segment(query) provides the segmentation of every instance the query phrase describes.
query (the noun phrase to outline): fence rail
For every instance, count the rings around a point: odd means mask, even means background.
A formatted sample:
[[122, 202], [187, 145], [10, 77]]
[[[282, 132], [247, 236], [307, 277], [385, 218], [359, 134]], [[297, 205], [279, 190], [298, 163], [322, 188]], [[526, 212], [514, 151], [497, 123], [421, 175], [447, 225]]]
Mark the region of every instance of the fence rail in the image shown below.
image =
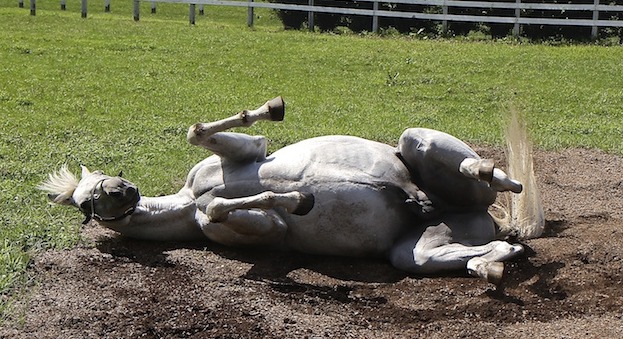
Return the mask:
[[[286, 3], [276, 1], [268, 2], [225, 0], [145, 0], [152, 3], [152, 13], [155, 13], [155, 8], [157, 2], [189, 4], [189, 20], [191, 24], [195, 24], [195, 6], [199, 5], [202, 14], [204, 5], [244, 7], [248, 8], [247, 23], [251, 27], [254, 22], [254, 8], [265, 8], [277, 10], [299, 11], [308, 12], [308, 26], [310, 30], [314, 30], [314, 13], [323, 13], [368, 16], [372, 18], [371, 30], [376, 33], [379, 27], [378, 22], [380, 17], [438, 21], [442, 23], [444, 32], [447, 31], [448, 22], [469, 22], [513, 24], [513, 35], [519, 35], [521, 25], [583, 26], [592, 28], [591, 37], [596, 38], [600, 27], [623, 27], [623, 20], [612, 20], [600, 19], [600, 13], [623, 13], [623, 5], [603, 4], [598, 0], [593, 0], [593, 3], [578, 4], [562, 3], [537, 3], [518, 0], [506, 2], [500, 1], [426, 0], [358, 0], [358, 2], [372, 3], [372, 9], [351, 8], [316, 5], [314, 0], [307, 0], [307, 4], [300, 4]], [[566, 11], [590, 14], [591, 18], [582, 19], [570, 18], [545, 18], [531, 17], [521, 13], [529, 10]], [[379, 9], [379, 3], [396, 4], [421, 5], [429, 8], [438, 7], [442, 9], [441, 13], [429, 13], [423, 10], [419, 11], [396, 11]], [[512, 15], [504, 16], [451, 14], [449, 10], [454, 8], [471, 9], [499, 9], [512, 11]], [[133, 17], [137, 22], [140, 18], [140, 0], [133, 0]], [[81, 0], [82, 6], [82, 17], [86, 17], [87, 0]], [[30, 0], [31, 15], [35, 15], [35, 0]], [[105, 11], [110, 11], [110, 0], [106, 0]], [[61, 0], [61, 9], [65, 8], [65, 0]], [[20, 7], [23, 7], [23, 0], [19, 0]]]

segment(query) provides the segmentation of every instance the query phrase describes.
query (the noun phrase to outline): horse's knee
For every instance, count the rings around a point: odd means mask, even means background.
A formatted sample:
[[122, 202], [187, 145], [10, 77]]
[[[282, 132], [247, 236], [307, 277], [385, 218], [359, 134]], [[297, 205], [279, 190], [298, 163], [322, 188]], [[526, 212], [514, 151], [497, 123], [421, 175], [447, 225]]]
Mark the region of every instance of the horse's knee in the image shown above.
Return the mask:
[[460, 162], [467, 157], [478, 157], [475, 151], [465, 143], [459, 139], [447, 133], [435, 130], [424, 128], [409, 128], [403, 132], [399, 140], [398, 146], [398, 150], [412, 156], [421, 157], [426, 156], [430, 158], [436, 159], [444, 163], [456, 165], [454, 169], [458, 169]]
[[201, 138], [205, 133], [205, 131], [203, 127], [204, 124], [200, 123], [197, 123], [189, 127], [187, 134], [187, 140], [190, 144], [195, 145], [199, 145], [201, 142]]
[[426, 130], [419, 128], [409, 128], [403, 132], [399, 139], [397, 149], [398, 152], [411, 167], [416, 167], [422, 163], [422, 159], [430, 148], [431, 139], [426, 137]]
[[[473, 204], [479, 203], [483, 191], [488, 191], [488, 184], [480, 184], [474, 180], [468, 179], [460, 173], [461, 163], [467, 158], [480, 159], [478, 155], [467, 145], [460, 140], [448, 134], [439, 131], [421, 128], [408, 129], [401, 135], [397, 149], [404, 162], [419, 180], [418, 184], [424, 189], [438, 196], [443, 200], [452, 205]], [[486, 196], [486, 203], [495, 198], [495, 192], [490, 192], [492, 197]]]

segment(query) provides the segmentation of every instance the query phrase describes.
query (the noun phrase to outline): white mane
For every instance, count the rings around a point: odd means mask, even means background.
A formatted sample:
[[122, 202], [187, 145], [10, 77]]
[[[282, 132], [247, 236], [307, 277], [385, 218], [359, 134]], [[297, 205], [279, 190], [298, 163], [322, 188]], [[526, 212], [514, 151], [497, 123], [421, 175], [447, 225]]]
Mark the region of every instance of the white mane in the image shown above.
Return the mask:
[[78, 185], [79, 181], [69, 170], [67, 165], [64, 164], [59, 171], [48, 174], [48, 179], [37, 186], [37, 189], [44, 191], [52, 195], [56, 195], [53, 202], [57, 203], [71, 198]]

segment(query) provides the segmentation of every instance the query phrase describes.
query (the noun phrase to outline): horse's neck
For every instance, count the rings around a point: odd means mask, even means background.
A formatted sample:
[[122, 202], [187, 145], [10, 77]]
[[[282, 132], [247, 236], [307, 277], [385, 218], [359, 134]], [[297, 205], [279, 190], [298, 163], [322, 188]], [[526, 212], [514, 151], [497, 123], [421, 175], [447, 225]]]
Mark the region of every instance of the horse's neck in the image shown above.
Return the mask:
[[194, 200], [186, 195], [177, 194], [158, 197], [142, 197], [137, 207], [136, 215], [137, 219], [141, 219], [146, 218], [150, 219], [155, 218], [155, 219], [166, 218], [173, 216], [175, 217], [192, 205], [194, 205]]
[[121, 233], [125, 236], [133, 238], [164, 241], [183, 240], [194, 240], [203, 239], [203, 235], [195, 219], [196, 207], [195, 202], [191, 195], [181, 193], [159, 197], [142, 197], [135, 211], [128, 219], [118, 223], [103, 223], [103, 225]]

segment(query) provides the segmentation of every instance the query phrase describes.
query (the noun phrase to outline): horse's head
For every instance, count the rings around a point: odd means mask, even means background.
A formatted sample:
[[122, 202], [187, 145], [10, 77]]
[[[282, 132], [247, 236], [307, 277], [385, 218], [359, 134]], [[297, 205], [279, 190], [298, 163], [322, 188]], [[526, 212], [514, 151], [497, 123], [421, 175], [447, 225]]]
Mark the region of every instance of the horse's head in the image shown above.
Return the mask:
[[119, 175], [114, 177], [106, 175], [101, 171], [90, 172], [86, 167], [82, 166], [81, 180], [79, 180], [68, 170], [66, 165], [57, 172], [50, 174], [47, 180], [37, 187], [42, 190], [47, 192], [51, 201], [59, 204], [75, 206], [86, 216], [85, 223], [92, 219], [105, 222], [112, 222], [124, 219], [133, 213], [140, 199], [140, 195], [136, 186]]

